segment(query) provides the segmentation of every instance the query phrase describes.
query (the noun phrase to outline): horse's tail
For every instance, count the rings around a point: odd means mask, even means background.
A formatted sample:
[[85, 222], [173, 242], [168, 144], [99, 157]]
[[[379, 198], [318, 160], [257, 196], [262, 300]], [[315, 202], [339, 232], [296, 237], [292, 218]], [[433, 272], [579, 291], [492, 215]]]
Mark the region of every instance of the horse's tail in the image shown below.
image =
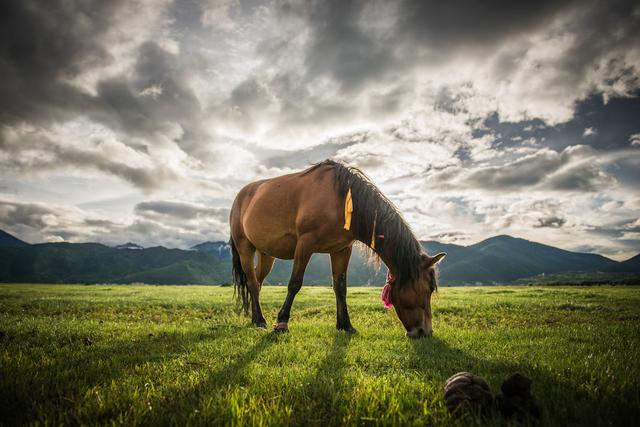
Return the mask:
[[240, 256], [232, 237], [229, 242], [231, 247], [232, 255], [232, 272], [234, 288], [234, 296], [239, 305], [241, 303], [245, 315], [248, 314], [249, 302], [249, 295], [247, 283], [247, 277], [241, 265]]

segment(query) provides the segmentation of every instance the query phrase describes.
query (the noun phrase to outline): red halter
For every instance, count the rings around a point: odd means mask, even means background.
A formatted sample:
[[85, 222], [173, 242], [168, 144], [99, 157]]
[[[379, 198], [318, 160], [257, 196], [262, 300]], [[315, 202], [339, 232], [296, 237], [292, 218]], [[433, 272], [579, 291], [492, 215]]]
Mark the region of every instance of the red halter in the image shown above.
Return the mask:
[[381, 297], [383, 304], [386, 309], [390, 309], [393, 305], [391, 299], [391, 295], [392, 287], [395, 283], [396, 279], [388, 270], [387, 276], [387, 280], [382, 290]]

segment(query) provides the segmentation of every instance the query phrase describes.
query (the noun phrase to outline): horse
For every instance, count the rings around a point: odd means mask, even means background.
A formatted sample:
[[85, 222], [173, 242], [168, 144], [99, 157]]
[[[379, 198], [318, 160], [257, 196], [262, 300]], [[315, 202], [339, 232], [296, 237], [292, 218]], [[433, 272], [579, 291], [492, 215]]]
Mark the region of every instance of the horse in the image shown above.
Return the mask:
[[263, 282], [271, 270], [275, 259], [293, 259], [293, 267], [284, 302], [279, 312], [274, 330], [278, 332], [287, 332], [293, 302], [303, 283], [304, 272], [313, 252], [330, 254], [333, 290], [335, 294], [337, 315], [336, 328], [351, 333], [356, 332], [351, 323], [346, 302], [347, 286], [347, 271], [353, 244], [359, 241], [371, 249], [371, 255], [383, 261], [389, 270], [387, 284], [389, 305], [393, 306], [409, 338], [416, 338], [432, 335], [431, 295], [437, 290], [436, 266], [446, 254], [428, 255], [394, 205], [360, 169], [331, 160], [325, 160], [302, 171], [250, 183], [240, 190], [235, 199], [230, 212], [230, 226], [234, 287], [237, 300], [247, 316], [250, 304], [252, 324], [266, 329], [266, 322], [261, 309], [259, 297]]

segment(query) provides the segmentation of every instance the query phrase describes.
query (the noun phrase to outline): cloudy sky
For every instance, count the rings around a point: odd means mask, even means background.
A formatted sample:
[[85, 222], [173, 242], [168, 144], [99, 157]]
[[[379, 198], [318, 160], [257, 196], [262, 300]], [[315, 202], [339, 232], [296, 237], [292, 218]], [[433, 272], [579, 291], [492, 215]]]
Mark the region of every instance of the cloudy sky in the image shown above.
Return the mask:
[[640, 252], [640, 7], [635, 1], [447, 1], [318, 1], [314, 2], [221, 0], [139, 1], [8, 1], [0, 2], [0, 228], [32, 243], [47, 241], [95, 241], [111, 244], [127, 242], [183, 248], [207, 240], [228, 238], [227, 212], [237, 190], [252, 180], [295, 171], [328, 157], [361, 167], [400, 208], [419, 238], [467, 245], [497, 234], [508, 234], [573, 250], [600, 253], [621, 260]]

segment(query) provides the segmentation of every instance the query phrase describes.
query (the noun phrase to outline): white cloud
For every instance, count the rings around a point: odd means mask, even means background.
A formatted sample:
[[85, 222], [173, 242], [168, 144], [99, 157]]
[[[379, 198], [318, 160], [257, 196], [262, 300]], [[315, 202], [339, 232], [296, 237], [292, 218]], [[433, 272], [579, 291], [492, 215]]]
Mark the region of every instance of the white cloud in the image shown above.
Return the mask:
[[231, 31], [237, 28], [236, 23], [231, 16], [232, 12], [232, 8], [239, 6], [237, 0], [208, 0], [204, 6], [204, 11], [201, 18], [202, 26], [209, 27], [214, 27], [226, 31]]
[[157, 84], [158, 85], [152, 85], [146, 88], [138, 94], [141, 96], [149, 96], [157, 100], [158, 96], [162, 95], [162, 86]]
[[[230, 205], [236, 191], [249, 181], [299, 170], [309, 162], [329, 156], [361, 167], [401, 208], [420, 237], [468, 243], [505, 232], [570, 248], [587, 239], [619, 256], [630, 252], [602, 230], [617, 230], [612, 222], [638, 218], [640, 203], [630, 183], [637, 183], [639, 134], [633, 128], [623, 151], [608, 151], [604, 139], [615, 139], [598, 123], [572, 121], [582, 101], [598, 95], [606, 102], [635, 96], [640, 87], [637, 18], [624, 3], [613, 9], [604, 3], [536, 6], [503, 6], [498, 15], [490, 4], [448, 12], [425, 1], [405, 10], [405, 3], [297, 2], [248, 6], [233, 0], [182, 3], [140, 0], [107, 7], [98, 17], [71, 14], [53, 38], [36, 15], [14, 36], [19, 38], [37, 31], [41, 40], [63, 39], [73, 52], [58, 51], [22, 62], [1, 58], [0, 69], [16, 79], [5, 81], [8, 102], [0, 130], [0, 160], [3, 182], [0, 192], [5, 201], [3, 226], [30, 240], [133, 240], [145, 244], [185, 245], [227, 233], [225, 219], [215, 213]], [[485, 123], [490, 118], [506, 129], [503, 135]], [[564, 138], [571, 125], [576, 128], [574, 140]], [[49, 179], [56, 189], [35, 188]], [[50, 73], [35, 74], [31, 63]], [[52, 201], [66, 193], [70, 195], [53, 206]], [[637, 230], [625, 229], [625, 236], [636, 236]], [[87, 200], [101, 205], [74, 206]], [[22, 221], [8, 211], [26, 214]], [[78, 182], [93, 189], [79, 191]]]
[[79, 71], [68, 78], [68, 82], [91, 95], [97, 95], [97, 84], [101, 81], [130, 71], [136, 61], [139, 48], [141, 44], [150, 39], [154, 40], [160, 45], [173, 52], [178, 52], [179, 46], [166, 29], [168, 24], [167, 9], [170, 4], [170, 0], [136, 0], [124, 2], [115, 10], [112, 19], [114, 24], [108, 28], [101, 41], [103, 46], [107, 49], [108, 62], [101, 62], [85, 63]]
[[[136, 188], [149, 192], [164, 190], [187, 186], [204, 191], [223, 191], [222, 186], [192, 173], [191, 168], [198, 165], [171, 140], [173, 134], [166, 135], [164, 139], [157, 140], [155, 145], [148, 145], [141, 139], [138, 144], [134, 138], [126, 145], [120, 136], [110, 129], [96, 123], [80, 120], [53, 126], [48, 129], [26, 125], [5, 128], [1, 134], [3, 145], [0, 154], [0, 162], [7, 174], [45, 174], [53, 172], [71, 174], [103, 174], [120, 178]], [[174, 135], [180, 132], [177, 128]]]
[[8, 199], [0, 200], [0, 228], [18, 236], [31, 243], [68, 241], [69, 242], [95, 242], [111, 245], [132, 241], [147, 247], [161, 245], [171, 247], [188, 248], [203, 241], [226, 239], [228, 235], [227, 224], [228, 208], [214, 208], [198, 204], [173, 201], [148, 201], [137, 204], [134, 212], [125, 217], [117, 220], [89, 210], [57, 204], [31, 203]]

